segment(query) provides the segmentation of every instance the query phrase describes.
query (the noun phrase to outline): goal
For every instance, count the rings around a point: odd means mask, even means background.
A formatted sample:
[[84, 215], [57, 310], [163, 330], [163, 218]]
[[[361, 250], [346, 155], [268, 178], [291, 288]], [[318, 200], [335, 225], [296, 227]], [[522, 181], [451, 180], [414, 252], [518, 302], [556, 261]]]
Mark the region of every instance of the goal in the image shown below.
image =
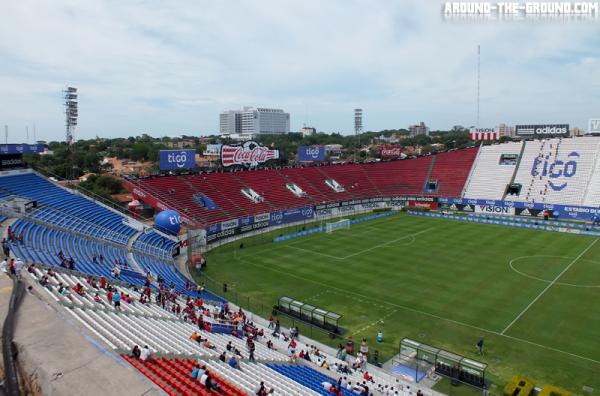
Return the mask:
[[336, 222], [330, 223], [326, 223], [325, 228], [326, 233], [331, 233], [334, 231], [342, 229], [349, 229], [350, 227], [350, 220], [348, 219], [343, 219]]

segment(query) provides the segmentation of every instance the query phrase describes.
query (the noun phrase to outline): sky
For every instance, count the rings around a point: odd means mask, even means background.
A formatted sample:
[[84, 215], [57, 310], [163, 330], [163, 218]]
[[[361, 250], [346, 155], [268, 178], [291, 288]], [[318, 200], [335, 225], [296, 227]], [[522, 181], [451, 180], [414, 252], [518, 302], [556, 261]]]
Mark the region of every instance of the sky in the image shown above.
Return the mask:
[[291, 129], [298, 131], [304, 123], [320, 131], [348, 133], [353, 132], [353, 108], [364, 108], [364, 130], [405, 128], [422, 120], [433, 129], [448, 129], [455, 125], [476, 125], [477, 46], [481, 44], [480, 127], [489, 127], [503, 123], [566, 123], [586, 129], [589, 118], [600, 118], [600, 22], [596, 20], [482, 20], [445, 18], [442, 14], [443, 3], [437, 0], [317, 0], [139, 1], [21, 0], [0, 2], [0, 124], [9, 126], [9, 142], [26, 142], [26, 127], [32, 143], [34, 122], [37, 140], [64, 140], [64, 117], [61, 92], [68, 84], [79, 88], [80, 108], [75, 138], [136, 136], [146, 132], [153, 136], [206, 135], [218, 132], [219, 112], [249, 106], [282, 108], [291, 114]]

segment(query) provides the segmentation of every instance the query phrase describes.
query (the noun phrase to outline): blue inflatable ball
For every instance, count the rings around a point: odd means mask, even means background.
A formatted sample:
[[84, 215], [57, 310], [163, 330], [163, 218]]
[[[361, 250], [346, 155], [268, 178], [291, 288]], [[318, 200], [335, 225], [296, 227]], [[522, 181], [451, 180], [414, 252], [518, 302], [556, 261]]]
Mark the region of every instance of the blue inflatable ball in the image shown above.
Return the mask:
[[161, 231], [174, 235], [178, 234], [181, 228], [181, 218], [178, 212], [174, 210], [164, 210], [159, 213], [155, 218], [155, 227]]

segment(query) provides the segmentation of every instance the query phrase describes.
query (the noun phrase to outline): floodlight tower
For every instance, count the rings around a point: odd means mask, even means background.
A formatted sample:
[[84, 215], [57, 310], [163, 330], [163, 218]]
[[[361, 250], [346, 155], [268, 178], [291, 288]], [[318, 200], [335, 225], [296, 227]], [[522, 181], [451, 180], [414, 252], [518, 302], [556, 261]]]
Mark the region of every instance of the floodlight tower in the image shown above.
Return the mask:
[[74, 132], [77, 125], [78, 113], [78, 100], [77, 88], [73, 87], [67, 87], [64, 93], [64, 101], [66, 120], [66, 142], [68, 146], [72, 146], [74, 139]]
[[69, 165], [65, 175], [69, 179], [73, 179], [77, 176], [76, 167], [74, 160], [74, 137], [75, 127], [77, 126], [78, 114], [78, 99], [77, 88], [68, 86], [64, 91], [63, 90], [66, 121], [66, 135], [67, 153], [69, 157]]
[[361, 108], [357, 108], [355, 109], [354, 110], [354, 129], [355, 137], [357, 140], [357, 147], [354, 153], [354, 160], [356, 163], [356, 150], [360, 150], [360, 134], [362, 133], [363, 127], [362, 119], [363, 111]]

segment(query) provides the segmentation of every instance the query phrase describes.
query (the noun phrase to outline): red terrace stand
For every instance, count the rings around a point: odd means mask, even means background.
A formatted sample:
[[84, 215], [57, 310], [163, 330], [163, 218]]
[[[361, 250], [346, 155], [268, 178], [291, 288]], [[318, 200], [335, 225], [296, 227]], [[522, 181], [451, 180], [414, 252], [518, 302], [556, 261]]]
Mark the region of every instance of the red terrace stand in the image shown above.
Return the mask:
[[[152, 363], [139, 360], [127, 355], [122, 355], [122, 357], [143, 374], [155, 383], [168, 394], [172, 396], [187, 395], [214, 395], [218, 393], [207, 390], [199, 381], [190, 377], [190, 375], [196, 363], [192, 360], [173, 359], [163, 358], [154, 358]], [[210, 374], [214, 382], [218, 384], [220, 388], [220, 395], [233, 396], [242, 396], [246, 394], [226, 380], [218, 376], [209, 368]]]
[[[425, 195], [432, 196], [460, 196], [479, 148], [467, 148], [419, 158], [377, 163], [334, 165], [300, 168], [290, 168], [158, 177], [125, 181], [124, 185], [135, 197], [160, 210], [169, 208], [177, 210], [188, 224], [205, 225], [217, 223], [227, 220], [280, 210], [355, 199], [388, 196], [423, 196], [426, 181], [437, 181], [439, 190]], [[198, 193], [204, 194], [218, 205], [218, 209], [208, 210], [192, 199]], [[264, 202], [254, 203], [240, 193], [242, 188], [251, 188], [264, 198]], [[293, 182], [308, 194], [303, 197], [297, 197], [285, 187], [287, 182]], [[324, 183], [328, 179], [334, 179], [345, 188], [345, 192], [335, 192]]]

